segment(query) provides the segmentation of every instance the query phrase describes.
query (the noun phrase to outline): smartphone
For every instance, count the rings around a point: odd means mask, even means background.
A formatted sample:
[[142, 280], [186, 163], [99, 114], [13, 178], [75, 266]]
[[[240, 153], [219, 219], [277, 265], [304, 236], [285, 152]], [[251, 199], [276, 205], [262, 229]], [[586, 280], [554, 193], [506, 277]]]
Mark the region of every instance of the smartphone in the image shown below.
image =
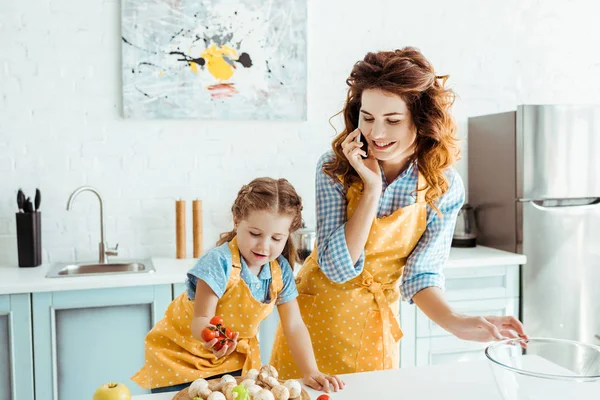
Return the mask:
[[[357, 143], [362, 143], [361, 150], [363, 150], [367, 155], [365, 156], [361, 155], [362, 158], [364, 159], [368, 157], [368, 146], [367, 140], [363, 137], [362, 130], [362, 128], [360, 132], [357, 136], [356, 139]], [[360, 130], [360, 116], [359, 119], [358, 127]]]

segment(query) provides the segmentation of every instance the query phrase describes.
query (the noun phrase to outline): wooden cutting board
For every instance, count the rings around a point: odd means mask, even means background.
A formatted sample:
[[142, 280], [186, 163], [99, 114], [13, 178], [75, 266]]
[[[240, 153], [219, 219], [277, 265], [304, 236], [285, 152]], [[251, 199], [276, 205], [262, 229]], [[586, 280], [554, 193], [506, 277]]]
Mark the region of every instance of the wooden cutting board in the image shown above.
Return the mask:
[[[172, 400], [193, 400], [193, 399], [188, 393], [188, 388], [185, 388], [179, 392], [174, 396]], [[302, 388], [300, 396], [289, 400], [310, 400], [310, 397], [307, 391], [303, 388]], [[236, 380], [238, 384], [244, 379], [241, 377], [236, 377]], [[279, 382], [283, 384], [284, 382], [285, 381], [279, 380]], [[220, 378], [216, 379], [220, 381]], [[210, 382], [214, 380], [208, 380]]]

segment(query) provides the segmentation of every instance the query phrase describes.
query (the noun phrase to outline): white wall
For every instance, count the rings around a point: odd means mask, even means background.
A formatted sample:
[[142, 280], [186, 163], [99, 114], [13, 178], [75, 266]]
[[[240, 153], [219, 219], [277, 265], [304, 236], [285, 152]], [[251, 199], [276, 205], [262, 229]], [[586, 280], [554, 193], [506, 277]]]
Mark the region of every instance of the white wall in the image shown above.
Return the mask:
[[[450, 83], [459, 96], [454, 112], [465, 137], [468, 116], [515, 109], [519, 103], [600, 103], [600, 14], [594, 0], [565, 1], [501, 0], [494, 1], [456, 0], [405, 1], [393, 0], [350, 1], [346, 0], [309, 1], [308, 121], [303, 123], [241, 122], [178, 120], [143, 121], [121, 119], [120, 36], [120, 2], [113, 0], [2, 0], [0, 10], [0, 265], [17, 265], [15, 216], [17, 188], [22, 187], [30, 197], [38, 186], [42, 192], [44, 261], [96, 258], [99, 235], [97, 200], [89, 193], [81, 195], [70, 213], [64, 209], [70, 192], [84, 183], [98, 188], [104, 196], [108, 244], [120, 243], [120, 254], [127, 257], [174, 256], [174, 199], [203, 199], [205, 212], [204, 235], [206, 248], [212, 246], [219, 232], [230, 228], [229, 207], [239, 187], [254, 177], [264, 175], [288, 178], [304, 197], [307, 223], [314, 224], [314, 166], [319, 155], [327, 149], [334, 133], [327, 120], [342, 107], [345, 91], [345, 79], [355, 61], [366, 52], [410, 45], [419, 47], [436, 67], [438, 74], [451, 74]], [[464, 158], [458, 166], [466, 181], [466, 164]], [[191, 231], [187, 253], [191, 256]]]

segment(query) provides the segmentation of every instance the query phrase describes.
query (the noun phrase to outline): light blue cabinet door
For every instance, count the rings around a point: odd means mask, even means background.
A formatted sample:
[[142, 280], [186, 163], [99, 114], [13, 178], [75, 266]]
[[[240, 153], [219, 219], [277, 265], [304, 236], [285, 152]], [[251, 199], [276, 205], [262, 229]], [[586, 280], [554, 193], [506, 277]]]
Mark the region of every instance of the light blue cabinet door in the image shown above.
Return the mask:
[[38, 398], [58, 400], [70, 400], [91, 399], [95, 390], [104, 383], [121, 382], [127, 385], [133, 394], [149, 393], [129, 379], [144, 365], [144, 337], [155, 323], [163, 317], [172, 295], [171, 285], [152, 286], [40, 293], [33, 293], [33, 315], [35, 368], [35, 388]]
[[32, 345], [31, 338], [32, 331], [31, 326], [31, 303], [29, 294], [0, 295], [0, 400], [34, 400], [34, 395]]
[[177, 298], [180, 294], [184, 293], [187, 289], [186, 284], [184, 283], [177, 283], [179, 284], [174, 284], [172, 285], [173, 295], [173, 299]]

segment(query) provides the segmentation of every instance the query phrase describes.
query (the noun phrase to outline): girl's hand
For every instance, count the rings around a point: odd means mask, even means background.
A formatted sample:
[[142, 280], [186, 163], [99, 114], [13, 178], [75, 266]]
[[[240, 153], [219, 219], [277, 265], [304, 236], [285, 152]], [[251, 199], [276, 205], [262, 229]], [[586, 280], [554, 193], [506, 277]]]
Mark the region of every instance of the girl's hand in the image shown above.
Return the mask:
[[239, 332], [235, 332], [232, 337], [232, 341], [227, 341], [218, 351], [215, 347], [221, 338], [215, 338], [209, 341], [204, 344], [205, 349], [212, 351], [215, 357], [219, 358], [230, 355], [236, 349], [239, 335]]
[[[381, 192], [382, 182], [380, 170], [378, 162], [369, 147], [369, 154], [367, 154], [361, 149], [362, 143], [356, 142], [356, 137], [362, 132], [357, 128], [345, 138], [341, 145], [343, 153], [346, 157], [351, 165], [356, 171], [362, 180], [366, 190], [378, 190], [379, 194]], [[361, 156], [369, 156], [365, 160]], [[362, 140], [366, 140], [363, 133]]]
[[457, 337], [464, 340], [483, 342], [513, 338], [528, 338], [525, 333], [523, 325], [517, 318], [510, 316], [488, 316], [484, 317], [457, 315], [448, 326], [448, 330]]
[[324, 374], [317, 370], [305, 375], [303, 381], [306, 385], [316, 390], [320, 390], [329, 393], [331, 389], [335, 392], [344, 388], [345, 384], [341, 379], [336, 376], [331, 376]]

